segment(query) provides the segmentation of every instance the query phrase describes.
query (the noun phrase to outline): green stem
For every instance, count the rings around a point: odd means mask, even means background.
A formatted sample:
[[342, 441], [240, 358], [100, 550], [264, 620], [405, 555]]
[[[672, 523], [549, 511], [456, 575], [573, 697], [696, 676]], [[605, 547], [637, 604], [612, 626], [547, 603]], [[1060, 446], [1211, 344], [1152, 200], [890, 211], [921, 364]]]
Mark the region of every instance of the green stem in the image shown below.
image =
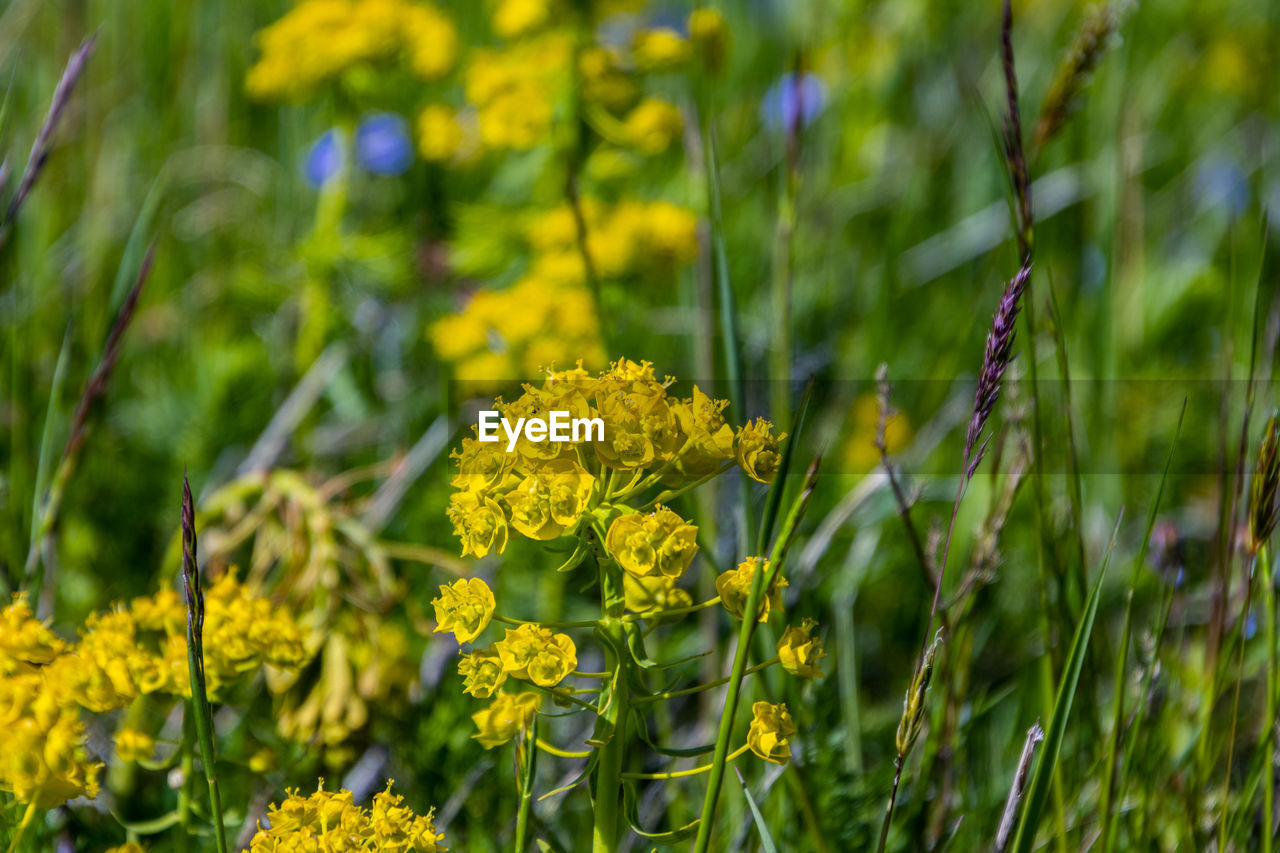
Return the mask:
[[536, 773], [537, 716], [535, 715], [525, 735], [522, 750], [524, 758], [522, 764], [520, 800], [517, 818], [515, 846], [516, 853], [522, 853], [528, 848], [528, 829], [533, 797], [533, 786]]
[[[622, 652], [627, 646], [621, 623], [611, 619], [601, 626], [613, 642], [606, 644], [607, 668], [616, 673], [612, 693], [602, 700], [612, 705], [608, 712], [614, 719], [614, 731], [606, 744], [600, 748], [596, 775], [595, 808], [592, 853], [614, 853], [618, 848], [618, 817], [629, 706], [629, 686], [626, 660]], [[608, 567], [602, 567], [603, 572], [608, 573]]]
[[795, 529], [812, 493], [815, 484], [817, 465], [816, 460], [806, 473], [800, 493], [788, 513], [765, 566], [753, 572], [752, 582], [743, 612], [739, 635], [718, 731], [714, 756], [695, 843], [695, 853], [705, 853], [710, 847], [718, 798], [722, 786], [729, 750], [729, 744], [752, 640], [762, 600], [780, 573], [781, 566]]
[[23, 816], [11, 843], [8, 848], [8, 853], [15, 853], [26, 831], [34, 819], [37, 809], [36, 801], [33, 797], [24, 812]]
[[[647, 696], [638, 697], [635, 701], [636, 704], [665, 700], [694, 694], [715, 688], [729, 682], [729, 677], [725, 677], [702, 684], [680, 690], [654, 694]], [[746, 669], [743, 675], [748, 675], [762, 670], [780, 661], [776, 656], [769, 660]]]
[[1266, 706], [1261, 754], [1263, 763], [1263, 844], [1262, 853], [1272, 853], [1274, 825], [1274, 748], [1277, 707], [1276, 683], [1277, 679], [1277, 636], [1275, 592], [1269, 546], [1263, 545], [1258, 552], [1264, 586], [1265, 626], [1267, 642]]

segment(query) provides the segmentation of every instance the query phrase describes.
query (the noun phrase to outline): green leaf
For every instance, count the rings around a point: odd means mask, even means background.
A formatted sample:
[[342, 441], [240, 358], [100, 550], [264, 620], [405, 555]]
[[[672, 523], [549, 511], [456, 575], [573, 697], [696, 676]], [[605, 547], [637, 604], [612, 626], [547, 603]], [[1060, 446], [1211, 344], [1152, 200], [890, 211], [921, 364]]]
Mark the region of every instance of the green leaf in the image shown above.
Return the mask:
[[734, 767], [760, 837], [762, 849], [767, 853], [777, 853], [778, 849], [765, 822], [764, 818], [759, 809], [739, 768]]
[[1060, 681], [1040, 758], [1027, 793], [1026, 801], [1012, 849], [1017, 853], [1029, 853], [1033, 848], [1037, 831], [1049, 793], [1079, 678], [1083, 666], [1097, 611], [1100, 593], [1123, 514], [1121, 510], [1100, 569], [1091, 589], [1073, 639], [1069, 656]]
[[673, 844], [678, 843], [692, 836], [697, 829], [699, 822], [698, 818], [682, 827], [672, 830], [655, 832], [643, 829], [639, 824], [635, 786], [633, 782], [624, 779], [622, 784], [624, 793], [624, 814], [628, 824], [633, 832], [642, 837], [659, 844]]

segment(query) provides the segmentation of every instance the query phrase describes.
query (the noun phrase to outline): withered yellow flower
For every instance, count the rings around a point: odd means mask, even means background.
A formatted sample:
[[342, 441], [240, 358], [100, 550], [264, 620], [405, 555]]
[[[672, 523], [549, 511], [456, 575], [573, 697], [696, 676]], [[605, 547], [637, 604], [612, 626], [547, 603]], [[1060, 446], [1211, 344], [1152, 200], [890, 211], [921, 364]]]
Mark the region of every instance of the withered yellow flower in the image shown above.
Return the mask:
[[819, 661], [826, 654], [821, 645], [820, 639], [813, 637], [811, 633], [818, 623], [811, 618], [804, 618], [800, 626], [789, 626], [777, 644], [777, 653], [782, 667], [794, 676], [805, 678], [823, 678], [824, 674], [819, 667]]
[[773, 704], [761, 701], [753, 704], [753, 716], [748, 733], [747, 741], [751, 751], [759, 757], [774, 764], [785, 765], [791, 758], [790, 738], [797, 732], [785, 703]]

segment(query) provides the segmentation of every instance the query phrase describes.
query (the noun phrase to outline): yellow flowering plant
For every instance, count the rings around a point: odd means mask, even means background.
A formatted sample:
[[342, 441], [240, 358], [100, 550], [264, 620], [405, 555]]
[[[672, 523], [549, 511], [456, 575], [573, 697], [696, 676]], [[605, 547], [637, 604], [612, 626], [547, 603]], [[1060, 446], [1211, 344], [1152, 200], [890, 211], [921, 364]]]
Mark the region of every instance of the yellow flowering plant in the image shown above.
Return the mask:
[[[727, 405], [694, 387], [688, 397], [676, 394], [672, 377], [659, 378], [651, 363], [620, 359], [598, 374], [582, 367], [548, 371], [541, 385], [526, 384], [520, 397], [492, 403], [507, 424], [559, 411], [601, 426], [562, 441], [519, 430], [496, 442], [478, 425], [453, 454], [456, 467], [449, 513], [464, 556], [502, 555], [515, 540], [566, 544], [559, 571], [579, 576], [598, 591], [599, 618], [561, 622], [557, 612], [526, 620], [505, 611], [487, 583], [475, 577], [442, 585], [433, 601], [439, 631], [451, 631], [462, 648], [458, 666], [464, 692], [490, 704], [473, 715], [477, 740], [488, 749], [516, 740], [523, 786], [532, 785], [532, 751], [588, 759], [586, 774], [593, 776], [596, 849], [615, 850], [622, 821], [622, 789], [639, 781], [681, 778], [710, 771], [714, 780], [728, 762], [750, 751], [772, 763], [786, 763], [795, 730], [785, 706], [758, 702], [746, 741], [730, 752], [733, 711], [727, 710], [725, 737], [712, 763], [689, 771], [641, 772], [633, 765], [650, 740], [648, 718], [654, 704], [731, 683], [735, 697], [743, 676], [775, 665], [801, 678], [821, 677], [816, 661], [823, 655], [813, 619], [787, 629], [774, 658], [754, 667], [735, 666], [735, 676], [676, 691], [651, 687], [648, 676], [682, 662], [652, 661], [646, 651], [646, 637], [656, 628], [719, 605], [739, 624], [762, 622], [783, 611], [781, 562], [804, 501], [793, 503], [769, 557], [751, 557], [716, 580], [717, 597], [697, 603], [685, 585], [699, 561], [699, 528], [675, 509], [689, 492], [736, 467], [750, 480], [771, 481], [781, 469], [785, 435], [776, 435], [767, 421], [758, 419], [735, 428], [725, 417]], [[588, 713], [595, 719], [584, 753], [563, 749], [538, 733], [544, 697], [573, 714]], [[606, 661], [603, 673], [577, 670], [584, 645], [594, 645]], [[475, 646], [490, 621], [505, 625], [504, 636], [486, 647]], [[695, 831], [698, 822], [647, 837], [677, 839]], [[547, 221], [535, 238], [549, 243], [553, 224]]]

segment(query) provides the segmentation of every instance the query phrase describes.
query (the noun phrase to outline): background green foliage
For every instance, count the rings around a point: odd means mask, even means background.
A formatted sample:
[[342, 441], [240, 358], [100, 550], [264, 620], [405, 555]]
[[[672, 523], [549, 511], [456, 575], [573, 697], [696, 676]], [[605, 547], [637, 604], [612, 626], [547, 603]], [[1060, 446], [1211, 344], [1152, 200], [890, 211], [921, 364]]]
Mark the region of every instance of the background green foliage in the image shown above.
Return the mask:
[[[1280, 7], [1261, 1], [1138, 4], [1124, 18], [1066, 127], [1033, 161], [1038, 222], [1034, 338], [1020, 326], [1015, 382], [994, 416], [1007, 465], [1030, 426], [1027, 359], [1038, 359], [1046, 516], [1024, 484], [999, 537], [999, 561], [964, 606], [959, 646], [948, 640], [931, 695], [928, 728], [904, 773], [890, 849], [980, 849], [992, 839], [1027, 727], [1042, 720], [1119, 509], [1126, 507], [1043, 824], [1065, 850], [1094, 840], [1126, 594], [1134, 597], [1126, 708], [1141, 715], [1123, 731], [1133, 753], [1119, 837], [1170, 850], [1215, 836], [1230, 714], [1207, 651], [1222, 619], [1228, 634], [1241, 615], [1240, 561], [1222, 566], [1218, 537], [1224, 470], [1235, 464], [1245, 397], [1245, 379], [1254, 324], [1262, 330], [1257, 376], [1270, 377], [1276, 309], [1261, 212], [1280, 199], [1276, 89]], [[487, 236], [483, 211], [551, 166], [531, 153], [490, 175], [416, 165], [402, 178], [355, 176], [336, 248], [309, 243], [319, 199], [298, 168], [308, 146], [342, 111], [328, 97], [285, 107], [251, 102], [243, 90], [257, 31], [288, 9], [283, 3], [11, 1], [0, 13], [0, 66], [5, 91], [0, 136], [13, 175], [39, 127], [66, 57], [93, 31], [99, 38], [48, 165], [0, 257], [0, 560], [15, 581], [26, 558], [42, 434], [61, 448], [79, 392], [95, 365], [143, 244], [155, 240], [156, 263], [105, 402], [68, 491], [55, 537], [54, 624], [68, 634], [93, 610], [172, 582], [181, 472], [187, 468], [198, 497], [226, 482], [322, 349], [339, 342], [348, 356], [276, 463], [325, 477], [405, 453], [442, 413], [458, 419], [447, 368], [434, 359], [425, 328], [474, 283], [448, 261]], [[730, 274], [736, 297], [750, 414], [768, 414], [773, 244], [785, 153], [782, 135], [761, 125], [759, 100], [777, 77], [801, 64], [827, 81], [827, 109], [801, 137], [794, 250], [794, 377], [820, 380], [807, 454], [825, 449], [824, 471], [797, 546], [800, 551], [851, 489], [869, 495], [792, 578], [790, 613], [818, 618], [826, 635], [828, 678], [809, 686], [774, 676], [749, 690], [788, 698], [801, 733], [793, 770], [743, 765], [779, 849], [860, 850], [874, 843], [893, 771], [894, 736], [931, 598], [889, 494], [862, 461], [875, 426], [855, 416], [884, 361], [910, 428], [900, 455], [911, 486], [923, 489], [913, 517], [922, 532], [948, 515], [973, 379], [1000, 289], [1016, 267], [1003, 159], [995, 135], [1003, 109], [997, 4], [914, 0], [726, 4], [730, 63], [712, 89]], [[440, 807], [450, 845], [477, 852], [510, 844], [517, 790], [507, 751], [486, 752], [470, 739], [475, 702], [460, 694], [451, 641], [414, 633], [421, 683], [345, 748], [330, 755], [280, 744], [274, 770], [225, 780], [222, 796], [242, 819], [253, 796], [344, 777], [364, 754], [419, 808]], [[655, 287], [605, 292], [611, 354], [654, 361], [659, 372], [704, 381], [724, 376], [717, 342], [709, 377], [695, 295], [709, 283], [704, 262]], [[1014, 34], [1025, 124], [1030, 132], [1057, 65], [1086, 19], [1083, 3], [1038, 0], [1016, 4]], [[564, 557], [515, 541], [503, 557], [482, 565], [502, 603], [573, 601], [572, 581], [550, 572]], [[456, 549], [446, 517], [448, 461], [442, 456], [415, 483], [385, 531], [388, 539]], [[654, 161], [634, 175], [635, 188], [705, 209], [700, 157], [689, 151]], [[994, 450], [962, 506], [944, 600], [960, 578], [997, 483]], [[535, 810], [536, 834], [567, 850], [581, 849], [591, 816], [581, 788]], [[1185, 394], [1193, 397], [1159, 515], [1157, 565], [1128, 578]], [[1249, 648], [1233, 798], [1256, 767], [1261, 649]], [[698, 779], [649, 789], [642, 819], [676, 827], [697, 816]], [[397, 562], [408, 600], [384, 618], [417, 629], [442, 573]], [[318, 338], [300, 335], [308, 265], [319, 251], [335, 252]], [[704, 672], [724, 671], [731, 626], [723, 616], [673, 640], [669, 658], [714, 649]], [[87, 807], [55, 816], [79, 849], [97, 849], [122, 838], [110, 818]], [[1064, 344], [1072, 374], [1070, 419], [1084, 490], [1077, 518], [1068, 498], [1071, 453], [1057, 355]], [[760, 841], [732, 774], [723, 801], [722, 840]], [[712, 733], [714, 705], [671, 710], [666, 733]], [[699, 509], [722, 518], [719, 560], [734, 558], [732, 494]], [[1138, 694], [1166, 599], [1171, 612], [1152, 691]], [[484, 32], [482, 3], [447, 3], [466, 38]], [[120, 809], [138, 820], [165, 799], [162, 779]], [[688, 111], [695, 105], [696, 77], [673, 75], [666, 94]], [[542, 759], [539, 790], [570, 781], [571, 763]], [[1240, 800], [1238, 843], [1251, 850], [1261, 828]], [[66, 379], [51, 400], [55, 368], [66, 346]], [[969, 661], [961, 684], [947, 675], [954, 655]], [[1254, 415], [1277, 403], [1264, 381]], [[373, 487], [359, 483], [343, 499], [356, 501]]]

